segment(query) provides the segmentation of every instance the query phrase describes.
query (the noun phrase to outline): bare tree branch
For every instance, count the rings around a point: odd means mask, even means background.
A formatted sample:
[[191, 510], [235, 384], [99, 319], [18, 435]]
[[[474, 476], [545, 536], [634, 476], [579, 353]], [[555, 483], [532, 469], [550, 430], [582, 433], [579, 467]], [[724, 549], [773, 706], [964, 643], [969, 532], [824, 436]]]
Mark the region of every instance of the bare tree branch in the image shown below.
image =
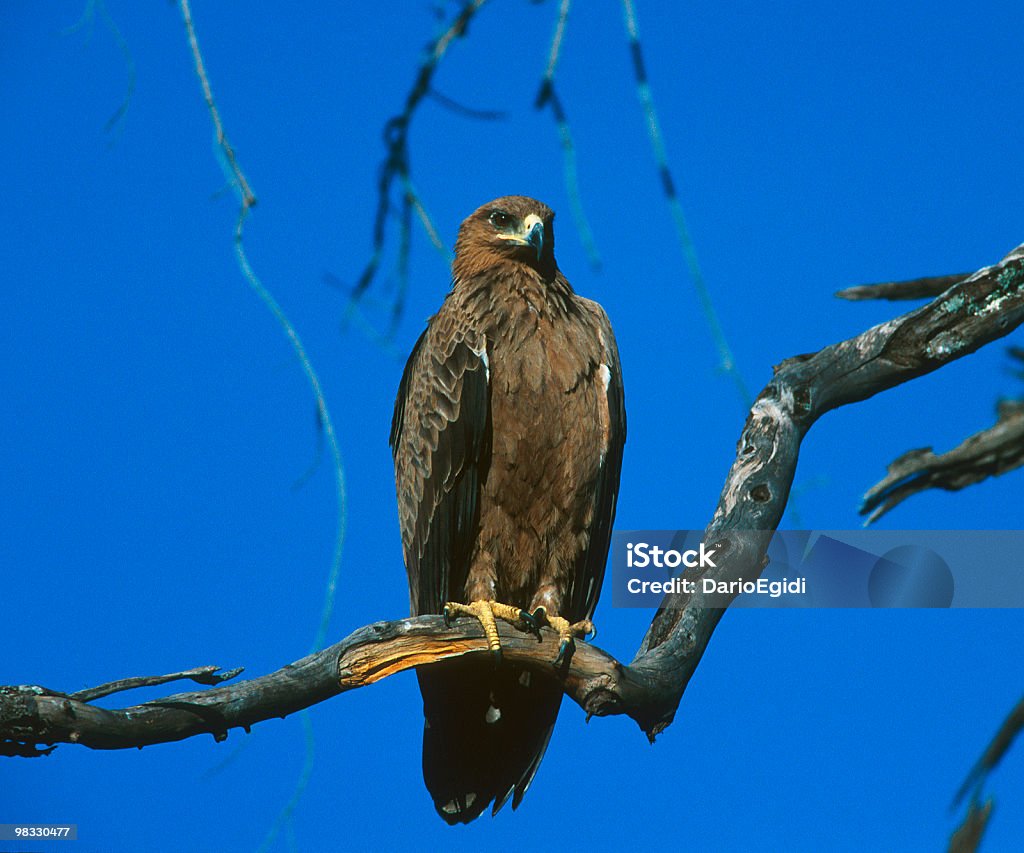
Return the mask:
[[555, 89], [554, 79], [572, 0], [560, 0], [555, 30], [549, 50], [548, 60], [534, 106], [539, 110], [549, 106], [558, 131], [563, 157], [563, 174], [572, 215], [590, 265], [595, 270], [601, 269], [601, 259], [582, 202], [579, 184], [575, 145], [573, 141], [570, 125], [563, 105]]
[[[487, 0], [464, 0], [462, 7], [446, 29], [429, 46], [408, 94], [402, 112], [388, 120], [383, 131], [386, 153], [379, 170], [377, 183], [378, 195], [373, 231], [373, 245], [372, 254], [351, 292], [349, 310], [359, 302], [375, 278], [383, 257], [388, 219], [392, 212], [391, 186], [397, 177], [403, 186], [401, 226], [403, 230], [402, 241], [408, 242], [408, 212], [412, 208], [423, 223], [435, 246], [447, 258], [447, 249], [433, 238], [436, 231], [411, 183], [408, 138], [411, 123], [417, 109], [425, 97], [434, 95], [433, 78], [441, 61], [453, 43], [465, 35], [472, 19]], [[399, 290], [392, 308], [391, 326], [389, 336], [393, 335], [403, 311], [407, 278], [400, 276]]]
[[984, 752], [969, 773], [954, 798], [951, 808], [956, 808], [970, 791], [971, 797], [967, 813], [962, 823], [950, 838], [949, 853], [971, 853], [978, 849], [994, 807], [994, 802], [991, 798], [981, 804], [980, 797], [982, 787], [988, 775], [1000, 762], [1024, 727], [1024, 698], [1012, 710], [986, 748]]
[[220, 667], [207, 665], [188, 670], [159, 676], [148, 676], [127, 678], [68, 694], [68, 698], [83, 702], [88, 702], [115, 693], [144, 687], [157, 686], [177, 680], [191, 680], [199, 684], [216, 685], [235, 678], [244, 670], [240, 667], [222, 672]]
[[978, 849], [989, 820], [992, 814], [994, 804], [991, 799], [982, 805], [972, 802], [963, 822], [951, 836], [948, 849], [950, 853], [973, 853]]
[[[274, 717], [282, 717], [349, 690], [359, 688], [412, 667], [466, 654], [491, 656], [480, 624], [473, 620], [461, 620], [448, 629], [439, 615], [372, 624], [361, 628], [337, 644], [262, 677], [201, 691], [176, 694], [163, 699], [115, 710], [102, 709], [81, 698], [34, 685], [0, 687], [0, 755], [42, 754], [31, 749], [37, 744], [76, 743], [98, 749], [141, 747], [207, 733], [222, 741], [230, 728], [243, 727]], [[644, 727], [649, 710], [667, 692], [658, 684], [644, 681], [597, 647], [579, 642], [567, 669], [562, 670], [567, 693], [591, 714], [628, 713]], [[549, 672], [558, 651], [559, 640], [554, 630], [542, 629], [543, 640], [500, 622], [499, 627], [505, 659]]]
[[838, 291], [834, 296], [852, 301], [874, 300], [883, 299], [892, 301], [931, 298], [937, 297], [950, 287], [968, 278], [972, 273], [961, 273], [949, 275], [921, 278], [905, 281], [879, 283], [855, 286]]
[[647, 124], [648, 132], [662, 185], [662, 189], [670, 209], [678, 240], [706, 323], [718, 353], [720, 369], [732, 379], [744, 407], [749, 407], [751, 398], [744, 379], [736, 363], [702, 271], [669, 163], [667, 152], [646, 70], [633, 0], [622, 0], [623, 9], [637, 92]]
[[[1012, 346], [1007, 348], [1011, 357], [1018, 362], [1020, 362], [1019, 368], [1024, 368], [1024, 347]], [[1010, 372], [1019, 379], [1024, 379], [1024, 369], [1018, 369]]]
[[[126, 74], [126, 87], [121, 102], [105, 123], [104, 130], [108, 132], [116, 130], [120, 133], [124, 126], [123, 120], [127, 114], [135, 91], [137, 75], [136, 66], [126, 40], [102, 0], [87, 0], [82, 16], [76, 23], [63, 31], [61, 35], [69, 35], [85, 27], [89, 29], [89, 39], [95, 18], [98, 12], [121, 53], [125, 64]], [[116, 134], [111, 143], [116, 141]]]
[[505, 111], [475, 108], [467, 106], [444, 94], [432, 86], [428, 93], [430, 97], [446, 108], [453, 112], [473, 119], [485, 121], [499, 121], [508, 117]]
[[[1024, 322], [1024, 244], [995, 265], [984, 268], [931, 303], [811, 355], [797, 356], [782, 363], [751, 409], [705, 541], [717, 550], [717, 566], [704, 575], [718, 580], [758, 577], [765, 564], [767, 546], [786, 506], [801, 443], [813, 423], [828, 411], [866, 398], [941, 367], [1005, 335]], [[39, 755], [36, 745], [70, 742], [106, 749], [149, 745], [209, 733], [221, 741], [231, 727], [247, 727], [268, 717], [283, 716], [406, 669], [465, 654], [488, 655], [479, 624], [469, 619], [449, 629], [438, 616], [366, 625], [341, 642], [260, 678], [199, 692], [185, 693], [121, 710], [104, 710], [81, 700], [37, 686], [0, 687], [0, 755]], [[666, 595], [632, 663], [626, 666], [595, 646], [581, 643], [563, 675], [566, 692], [591, 715], [627, 714], [652, 738], [671, 723], [680, 700], [723, 613], [721, 595], [712, 602], [699, 593]], [[542, 641], [500, 623], [499, 628], [506, 657], [529, 667], [552, 667], [557, 645], [553, 633], [545, 628]], [[996, 738], [989, 758], [997, 762], [1010, 743]]]
[[243, 239], [245, 221], [257, 200], [227, 138], [199, 46], [188, 0], [179, 0], [194, 66], [215, 131], [219, 149], [226, 161], [232, 182], [239, 192], [240, 202], [234, 237], [234, 249], [239, 269], [249, 285], [277, 321], [285, 334], [304, 372], [316, 405], [317, 424], [326, 438], [332, 457], [337, 500], [337, 516], [333, 555], [327, 579], [319, 626], [312, 647], [317, 650], [324, 644], [334, 606], [347, 525], [347, 497], [344, 468], [339, 443], [318, 375], [297, 331], [274, 296], [257, 275], [248, 258]]
[[[801, 442], [815, 421], [828, 411], [861, 400], [939, 368], [1010, 332], [1024, 321], [1024, 243], [995, 265], [982, 269], [934, 301], [813, 354], [788, 359], [776, 368], [775, 376], [754, 402], [739, 442], [737, 457], [729, 474], [704, 540], [718, 549], [719, 565], [708, 576], [726, 580], [759, 576], [772, 532], [777, 528], [788, 499]], [[705, 603], [701, 596], [678, 593], [665, 597], [630, 668], [652, 670], [674, 681], [680, 698], [724, 612]], [[668, 713], [655, 730], [670, 724], [673, 715]]]
[[1024, 728], [1024, 699], [1023, 697], [1006, 718], [978, 761], [971, 770], [955, 796], [952, 805], [955, 809], [970, 790], [974, 790], [973, 799], [977, 799], [980, 788], [988, 774], [996, 767], [1008, 751], [1017, 736]]
[[180, 7], [185, 25], [196, 73], [199, 78], [207, 107], [214, 125], [217, 141], [223, 153], [241, 197], [242, 213], [239, 218], [244, 220], [244, 212], [256, 204], [257, 200], [249, 185], [248, 181], [238, 162], [233, 149], [228, 141], [220, 115], [214, 99], [202, 55], [199, 48], [191, 13], [189, 0], [179, 0]]
[[861, 514], [868, 514], [867, 523], [871, 523], [914, 494], [933, 488], [955, 491], [1024, 466], [1024, 401], [1003, 400], [997, 406], [998, 419], [995, 425], [971, 436], [951, 451], [940, 455], [934, 454], [931, 447], [908, 451], [889, 465], [887, 476], [865, 493], [860, 510]]

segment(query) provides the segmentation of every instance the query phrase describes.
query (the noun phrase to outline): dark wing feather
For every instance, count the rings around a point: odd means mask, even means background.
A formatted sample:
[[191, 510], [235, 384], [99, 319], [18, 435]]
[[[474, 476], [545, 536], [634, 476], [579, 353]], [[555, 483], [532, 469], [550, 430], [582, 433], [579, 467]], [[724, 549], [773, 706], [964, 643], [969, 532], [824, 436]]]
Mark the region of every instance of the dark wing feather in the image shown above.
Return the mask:
[[395, 465], [400, 524], [413, 614], [439, 613], [445, 602], [462, 596], [478, 526], [480, 485], [490, 454], [490, 403], [485, 341], [448, 315], [438, 314], [420, 337], [407, 363], [396, 400], [390, 439]]
[[[616, 343], [608, 317], [601, 306], [589, 300], [579, 299], [584, 307], [589, 309], [601, 344], [601, 363], [607, 365], [609, 372], [607, 392], [608, 418], [608, 435], [604, 458], [595, 488], [595, 508], [588, 549], [580, 556], [573, 581], [568, 618], [573, 621], [592, 618], [602, 586], [611, 538], [620, 479], [622, 457], [626, 434], [626, 420], [621, 369]], [[596, 376], [594, 381], [601, 382], [600, 376]]]

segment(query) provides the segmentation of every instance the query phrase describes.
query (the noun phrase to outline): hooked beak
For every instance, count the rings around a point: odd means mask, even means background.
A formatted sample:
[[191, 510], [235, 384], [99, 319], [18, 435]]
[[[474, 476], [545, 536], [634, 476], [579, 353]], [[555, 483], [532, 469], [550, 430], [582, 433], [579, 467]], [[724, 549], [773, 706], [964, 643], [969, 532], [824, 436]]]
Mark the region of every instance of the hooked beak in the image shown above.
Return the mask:
[[543, 254], [544, 234], [544, 226], [542, 220], [534, 214], [530, 214], [524, 221], [524, 230], [526, 231], [525, 242], [535, 250], [538, 262]]
[[535, 251], [538, 262], [543, 254], [544, 240], [544, 222], [535, 214], [530, 214], [523, 219], [522, 228], [518, 231], [513, 233], [497, 234], [499, 238], [513, 243], [519, 246], [529, 246]]

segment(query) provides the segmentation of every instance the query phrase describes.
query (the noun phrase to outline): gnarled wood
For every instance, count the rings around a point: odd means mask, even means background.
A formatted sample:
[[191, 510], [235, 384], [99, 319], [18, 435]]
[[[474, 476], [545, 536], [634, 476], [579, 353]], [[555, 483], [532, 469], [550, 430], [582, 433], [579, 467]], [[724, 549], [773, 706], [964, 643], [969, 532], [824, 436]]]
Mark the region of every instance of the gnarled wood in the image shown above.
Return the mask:
[[[245, 728], [271, 717], [283, 717], [342, 692], [363, 687], [404, 670], [459, 655], [491, 656], [478, 621], [458, 619], [449, 629], [437, 615], [368, 624], [338, 643], [264, 676], [207, 690], [182, 693], [122, 709], [105, 709], [71, 695], [34, 685], [0, 687], [0, 755], [42, 755], [36, 744], [76, 743], [98, 749], [140, 747], [206, 733], [222, 741], [230, 728]], [[671, 701], [670, 694], [641, 672], [631, 672], [603, 650], [580, 641], [568, 667], [562, 669], [566, 692], [591, 715], [628, 713], [644, 728], [646, 720], [662, 715], [658, 701]], [[557, 633], [542, 628], [542, 640], [499, 621], [505, 659], [549, 672], [558, 650]]]
[[[831, 409], [856, 402], [941, 367], [1012, 331], [1024, 322], [1024, 244], [991, 267], [984, 268], [928, 304], [812, 355], [797, 356], [782, 363], [752, 406], [705, 541], [717, 550], [717, 567], [705, 575], [721, 580], [759, 576], [770, 539], [785, 509], [802, 439], [816, 420]], [[117, 710], [107, 710], [42, 687], [0, 687], [0, 754], [40, 755], [37, 745], [73, 741], [96, 748], [121, 748], [175, 740], [207, 732], [222, 740], [229, 729], [288, 714], [411, 667], [460, 654], [487, 654], [478, 623], [465, 619], [448, 629], [439, 617], [421, 617], [365, 626], [338, 644], [263, 677]], [[581, 643], [565, 675], [565, 691], [591, 715], [628, 714], [651, 738], [671, 722], [680, 699], [724, 611], [697, 594], [667, 595], [631, 664], [624, 665], [596, 647]], [[499, 629], [507, 657], [530, 667], [550, 667], [556, 653], [553, 634], [545, 629], [542, 641], [502, 624]]]
[[914, 494], [930, 489], [955, 491], [1024, 466], [1024, 401], [1005, 400], [999, 403], [997, 424], [969, 437], [954, 449], [942, 454], [935, 454], [930, 447], [909, 451], [896, 459], [889, 465], [887, 475], [864, 495], [860, 512], [868, 515], [868, 523], [873, 522]]
[[940, 276], [927, 277], [904, 281], [879, 283], [855, 286], [838, 291], [834, 296], [852, 301], [860, 301], [884, 299], [891, 301], [920, 299], [937, 297], [950, 287], [969, 278], [970, 272]]
[[[814, 354], [789, 358], [776, 368], [774, 377], [756, 399], [738, 443], [737, 454], [704, 539], [719, 549], [719, 567], [706, 575], [723, 581], [759, 575], [772, 532], [776, 529], [785, 509], [803, 438], [819, 417], [838, 407], [857, 402], [946, 365], [1009, 333], [1024, 321], [1024, 248], [1021, 244], [997, 264], [982, 269], [927, 304]], [[705, 605], [700, 593], [668, 595], [649, 628], [633, 665], [675, 671], [682, 680], [678, 687], [680, 697], [724, 611]], [[661, 727], [672, 721], [669, 714]]]

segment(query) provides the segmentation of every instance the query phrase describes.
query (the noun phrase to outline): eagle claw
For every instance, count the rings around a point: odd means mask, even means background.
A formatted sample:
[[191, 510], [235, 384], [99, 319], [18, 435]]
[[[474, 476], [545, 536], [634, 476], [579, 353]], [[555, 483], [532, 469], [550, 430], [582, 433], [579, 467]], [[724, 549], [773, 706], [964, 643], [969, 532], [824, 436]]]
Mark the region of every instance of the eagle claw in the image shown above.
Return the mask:
[[538, 607], [532, 614], [525, 609], [521, 611], [520, 616], [521, 621], [525, 624], [528, 630], [537, 637], [538, 641], [542, 641], [542, 637], [540, 629], [542, 624], [546, 623], [546, 613], [543, 607]]
[[565, 661], [565, 657], [570, 648], [575, 652], [575, 642], [571, 637], [563, 640], [560, 644], [558, 653], [552, 664], [556, 667], [560, 667]]
[[446, 625], [451, 626], [451, 621], [461, 615], [471, 616], [479, 621], [483, 629], [495, 666], [499, 666], [503, 659], [500, 641], [495, 620], [500, 619], [511, 624], [516, 624], [523, 620], [530, 624], [529, 614], [514, 606], [487, 599], [478, 599], [467, 604], [450, 601], [443, 606], [442, 613]]
[[570, 658], [575, 651], [575, 637], [585, 638], [589, 635], [592, 638], [596, 636], [596, 628], [588, 618], [575, 623], [570, 623], [561, 616], [548, 616], [545, 606], [541, 605], [536, 608], [532, 614], [524, 610], [521, 617], [532, 627], [533, 622], [537, 624], [536, 633], [540, 638], [539, 624], [543, 622], [558, 632], [560, 641], [559, 650], [553, 662], [554, 667], [560, 667]]

